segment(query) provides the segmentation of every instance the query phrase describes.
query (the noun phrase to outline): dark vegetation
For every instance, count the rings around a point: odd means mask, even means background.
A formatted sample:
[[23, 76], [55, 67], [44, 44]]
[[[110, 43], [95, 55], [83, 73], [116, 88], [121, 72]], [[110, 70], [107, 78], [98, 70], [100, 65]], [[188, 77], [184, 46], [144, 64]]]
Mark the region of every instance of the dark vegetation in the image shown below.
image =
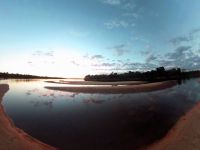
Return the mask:
[[54, 77], [40, 76], [33, 75], [21, 74], [14, 74], [6, 72], [1, 73], [0, 71], [0, 79], [65, 79], [63, 78], [58, 77]]
[[160, 68], [156, 68], [156, 70], [153, 70], [145, 72], [134, 72], [130, 71], [125, 73], [117, 74], [119, 73], [112, 73], [108, 75], [104, 74], [100, 75], [89, 75], [85, 76], [84, 80], [87, 81], [126, 81], [146, 81], [153, 82], [169, 80], [181, 80], [188, 79], [196, 77], [200, 77], [200, 71], [184, 71], [179, 68], [175, 68], [167, 70], [166, 71], [164, 67], [158, 67]]

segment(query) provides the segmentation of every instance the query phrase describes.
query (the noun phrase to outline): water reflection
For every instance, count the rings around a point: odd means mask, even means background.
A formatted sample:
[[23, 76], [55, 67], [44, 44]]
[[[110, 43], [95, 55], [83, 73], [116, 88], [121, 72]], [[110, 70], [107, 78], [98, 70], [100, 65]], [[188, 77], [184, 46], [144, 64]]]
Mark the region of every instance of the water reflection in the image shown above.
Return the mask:
[[43, 88], [47, 84], [40, 80], [41, 81], [27, 82], [21, 82], [5, 81], [10, 84], [10, 90], [4, 98], [3, 103], [5, 109], [8, 114], [13, 120], [16, 125], [24, 130], [31, 135], [49, 144], [62, 149], [73, 150], [85, 149], [90, 150], [108, 150], [112, 149], [117, 150], [121, 150], [136, 149], [142, 146], [150, 143], [164, 136], [170, 128], [174, 125], [177, 120], [196, 104], [196, 102], [200, 100], [200, 84], [195, 80], [188, 81], [184, 84], [160, 91], [144, 93], [126, 94], [89, 94], [65, 92], [48, 90]]
[[44, 105], [50, 108], [53, 108], [53, 105], [54, 99], [50, 99], [50, 100], [41, 101], [35, 100], [31, 100], [30, 103], [32, 103], [34, 107], [41, 107], [39, 106]]
[[86, 104], [101, 104], [105, 102], [105, 100], [96, 100], [92, 98], [90, 99], [85, 99], [82, 101]]
[[12, 82], [16, 83], [17, 82], [34, 82], [42, 80], [40, 79], [8, 79], [10, 80], [6, 79], [0, 78], [1, 83], [3, 80], [4, 83], [8, 81], [9, 83]]

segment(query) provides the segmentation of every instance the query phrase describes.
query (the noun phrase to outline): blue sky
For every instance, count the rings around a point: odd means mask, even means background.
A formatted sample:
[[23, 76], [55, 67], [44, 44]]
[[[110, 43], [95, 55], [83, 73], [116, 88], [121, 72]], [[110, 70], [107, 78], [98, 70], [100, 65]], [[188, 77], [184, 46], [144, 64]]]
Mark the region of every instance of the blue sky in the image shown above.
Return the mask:
[[200, 63], [200, 4], [200, 0], [103, 0], [0, 0], [0, 72], [8, 72], [21, 73], [52, 76], [81, 77], [89, 73], [91, 74], [117, 72], [122, 72], [140, 70], [149, 70], [159, 66], [172, 67], [180, 67], [186, 69], [200, 69]]

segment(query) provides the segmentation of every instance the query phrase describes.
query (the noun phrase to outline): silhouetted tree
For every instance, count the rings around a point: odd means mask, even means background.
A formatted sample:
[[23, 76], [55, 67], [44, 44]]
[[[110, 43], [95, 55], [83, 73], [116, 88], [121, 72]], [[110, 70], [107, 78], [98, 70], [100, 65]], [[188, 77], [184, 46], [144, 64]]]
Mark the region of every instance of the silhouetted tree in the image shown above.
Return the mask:
[[23, 74], [10, 74], [7, 72], [5, 72], [1, 73], [0, 71], [0, 79], [64, 79], [59, 77], [54, 77], [40, 76], [31, 75]]
[[153, 82], [155, 81], [174, 80], [179, 80], [194, 77], [200, 77], [200, 71], [194, 71], [186, 72], [182, 72], [180, 68], [173, 68], [169, 70], [165, 70], [165, 68], [163, 67], [158, 67], [160, 68], [156, 68], [156, 70], [153, 70], [145, 72], [134, 72], [130, 71], [125, 73], [120, 74], [114, 73], [112, 71], [112, 73], [108, 75], [102, 74], [104, 75], [89, 75], [85, 76], [84, 80], [87, 81], [132, 81], [140, 80]]

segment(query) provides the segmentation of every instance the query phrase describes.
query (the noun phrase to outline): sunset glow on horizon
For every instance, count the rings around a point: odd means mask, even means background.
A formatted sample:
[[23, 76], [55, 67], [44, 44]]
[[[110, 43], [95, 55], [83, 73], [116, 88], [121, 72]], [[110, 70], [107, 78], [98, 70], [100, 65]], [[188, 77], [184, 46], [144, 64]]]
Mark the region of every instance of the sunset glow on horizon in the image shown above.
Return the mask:
[[170, 0], [166, 1], [154, 0], [91, 0], [74, 0], [7, 0], [5, 1], [0, 1], [0, 42], [0, 72], [28, 74], [47, 76], [72, 77], [83, 77], [88, 74], [95, 74], [116, 72], [139, 71], [151, 70], [161, 66], [168, 68], [177, 67], [188, 70], [200, 70], [200, 12], [200, 1], [196, 0], [191, 1], [187, 0]]

